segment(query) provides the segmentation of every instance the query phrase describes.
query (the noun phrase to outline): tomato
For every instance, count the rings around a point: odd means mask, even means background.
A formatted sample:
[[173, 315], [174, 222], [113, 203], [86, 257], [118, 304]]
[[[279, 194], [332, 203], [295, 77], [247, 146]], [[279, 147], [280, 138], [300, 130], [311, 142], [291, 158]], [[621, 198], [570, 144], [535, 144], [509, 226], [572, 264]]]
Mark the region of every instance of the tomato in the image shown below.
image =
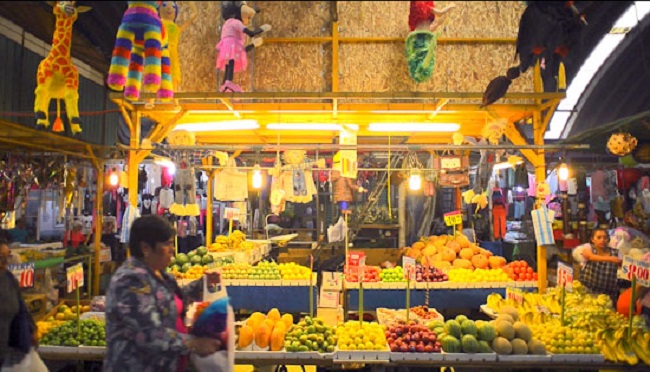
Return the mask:
[[510, 275], [511, 279], [516, 281], [518, 277], [516, 274], [512, 274]]
[[526, 280], [530, 281], [531, 279], [532, 281], [532, 274], [528, 272], [525, 275]]
[[522, 281], [526, 279], [526, 274], [522, 273], [519, 273], [518, 278], [518, 280]]
[[533, 273], [532, 275], [532, 279], [536, 281], [537, 279], [538, 281], [538, 275], [537, 273]]
[[528, 267], [526, 270], [526, 272], [532, 274], [534, 271], [532, 267]]
[[517, 275], [521, 273], [521, 269], [517, 266], [518, 267], [515, 267], [513, 271], [515, 275], [516, 273]]

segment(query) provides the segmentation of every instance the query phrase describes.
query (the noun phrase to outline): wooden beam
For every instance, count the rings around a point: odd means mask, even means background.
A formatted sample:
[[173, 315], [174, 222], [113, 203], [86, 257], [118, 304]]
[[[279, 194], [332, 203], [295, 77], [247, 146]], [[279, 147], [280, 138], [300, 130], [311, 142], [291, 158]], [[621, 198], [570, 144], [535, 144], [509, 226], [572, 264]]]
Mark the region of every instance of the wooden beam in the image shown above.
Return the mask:
[[[526, 139], [521, 135], [513, 122], [508, 121], [505, 132], [504, 133], [509, 140], [516, 146], [524, 146], [528, 145]], [[534, 150], [526, 149], [521, 149], [520, 151], [527, 159], [530, 163], [537, 167], [540, 162], [540, 160], [537, 154]]]
[[[442, 45], [449, 44], [506, 44], [510, 45], [516, 43], [516, 38], [479, 38], [443, 37], [437, 40], [437, 43]], [[270, 44], [303, 44], [307, 43], [314, 44], [320, 44], [332, 42], [333, 37], [286, 37], [282, 38], [265, 38], [263, 43]], [[343, 37], [339, 39], [340, 43], [352, 44], [361, 43], [404, 43], [405, 37]]]
[[121, 114], [130, 132], [133, 132], [134, 130], [133, 124], [129, 114], [127, 113], [125, 108], [124, 106], [120, 104], [119, 106]]
[[441, 111], [442, 107], [444, 107], [449, 101], [449, 99], [442, 99], [435, 104], [435, 108], [433, 112], [429, 115], [429, 120], [433, 120], [437, 114]]
[[90, 156], [81, 152], [76, 152], [65, 150], [59, 147], [52, 147], [37, 143], [33, 142], [29, 142], [19, 141], [14, 139], [8, 138], [0, 138], [0, 143], [6, 143], [25, 147], [48, 152], [59, 153], [81, 158], [90, 159]]

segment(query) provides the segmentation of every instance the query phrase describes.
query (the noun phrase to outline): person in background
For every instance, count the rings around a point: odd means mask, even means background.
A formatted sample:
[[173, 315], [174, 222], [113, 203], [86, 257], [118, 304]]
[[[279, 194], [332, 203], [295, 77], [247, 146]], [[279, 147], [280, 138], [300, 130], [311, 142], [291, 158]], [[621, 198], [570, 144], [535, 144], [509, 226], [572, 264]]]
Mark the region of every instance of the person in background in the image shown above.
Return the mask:
[[[10, 263], [11, 253], [8, 243], [4, 240], [0, 240], [0, 368], [9, 368], [21, 362], [25, 355], [25, 353], [10, 346], [11, 338], [12, 334], [11, 329], [12, 322], [18, 313], [22, 302], [24, 303], [18, 282], [12, 273], [7, 269]], [[36, 327], [30, 314], [29, 318], [32, 341], [32, 345], [37, 345], [37, 340]]]
[[64, 247], [68, 247], [77, 248], [78, 246], [86, 241], [86, 237], [82, 231], [83, 227], [83, 223], [77, 219], [72, 222], [72, 229], [65, 232], [63, 242]]
[[606, 230], [598, 228], [591, 232], [589, 247], [582, 249], [582, 255], [584, 259], [584, 265], [580, 271], [579, 276], [579, 280], [584, 286], [588, 293], [599, 294], [606, 294], [611, 297], [613, 306], [616, 306], [617, 300], [619, 293], [617, 282], [617, 270], [621, 263], [621, 259], [616, 256], [608, 246], [609, 236]]
[[[113, 275], [106, 296], [106, 327], [107, 351], [103, 366], [103, 371], [184, 371], [187, 363], [187, 356], [192, 352], [202, 356], [210, 355], [220, 348], [220, 340], [208, 338], [199, 338], [188, 335], [184, 323], [187, 306], [193, 301], [200, 301], [203, 291], [203, 280], [199, 279], [182, 288], [178, 286], [175, 278], [165, 272], [174, 254], [175, 229], [168, 221], [157, 215], [148, 215], [136, 219], [132, 225], [129, 240], [130, 256]], [[219, 280], [219, 273], [215, 269], [206, 271], [208, 285], [216, 285]]]

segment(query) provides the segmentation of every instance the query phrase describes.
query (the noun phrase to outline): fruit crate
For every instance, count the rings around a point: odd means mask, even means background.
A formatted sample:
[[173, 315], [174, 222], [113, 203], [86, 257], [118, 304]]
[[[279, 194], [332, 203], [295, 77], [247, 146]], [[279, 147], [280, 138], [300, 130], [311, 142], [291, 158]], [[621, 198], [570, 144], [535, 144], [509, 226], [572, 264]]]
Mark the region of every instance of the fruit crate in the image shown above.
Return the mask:
[[548, 353], [544, 355], [535, 355], [531, 354], [521, 355], [498, 355], [497, 358], [498, 361], [510, 362], [531, 363], [544, 363], [552, 361], [552, 354]]
[[388, 363], [390, 359], [391, 352], [387, 350], [385, 351], [340, 351], [340, 350], [335, 353], [334, 357], [334, 361], [341, 362], [376, 362], [381, 363], [383, 362]]
[[315, 351], [309, 351], [307, 352], [285, 352], [285, 358], [291, 360], [295, 359], [298, 360], [334, 360], [337, 351], [329, 353], [319, 353]]
[[235, 350], [235, 359], [254, 360], [276, 360], [280, 362], [286, 359], [287, 352], [281, 351], [245, 351]]
[[554, 362], [579, 363], [583, 362], [592, 363], [604, 363], [604, 356], [601, 354], [551, 354], [551, 361]]
[[77, 349], [77, 354], [82, 356], [93, 357], [100, 359], [100, 358], [103, 359], [107, 351], [107, 347], [103, 346], [90, 346], [80, 345]]
[[427, 353], [427, 352], [422, 353], [414, 352], [416, 353], [410, 352], [390, 352], [390, 361], [401, 361], [405, 362], [412, 361], [442, 361], [444, 357], [441, 352], [431, 352]]
[[442, 349], [443, 360], [453, 362], [488, 362], [497, 361], [497, 354], [493, 352], [494, 353], [447, 353]]

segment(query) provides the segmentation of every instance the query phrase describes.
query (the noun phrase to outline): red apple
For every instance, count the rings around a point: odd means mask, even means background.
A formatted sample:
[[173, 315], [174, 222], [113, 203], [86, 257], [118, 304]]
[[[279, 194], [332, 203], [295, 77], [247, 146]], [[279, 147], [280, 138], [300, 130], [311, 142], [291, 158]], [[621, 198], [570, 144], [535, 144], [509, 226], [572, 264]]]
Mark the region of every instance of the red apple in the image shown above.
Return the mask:
[[388, 345], [390, 345], [390, 348], [391, 352], [398, 352], [400, 348], [394, 343]]
[[428, 345], [424, 347], [424, 352], [430, 353], [434, 351], [434, 347], [430, 345]]
[[441, 351], [440, 346], [437, 345], [433, 347], [433, 352], [438, 353]]
[[390, 343], [394, 343], [395, 341], [395, 339], [389, 337], [388, 339], [387, 337], [387, 341], [390, 345]]
[[416, 346], [416, 351], [421, 353], [424, 352], [425, 347], [422, 345], [420, 344]]
[[419, 332], [416, 332], [411, 335], [411, 339], [416, 342], [420, 342], [421, 340], [421, 336]]
[[409, 347], [406, 345], [404, 344], [400, 346], [400, 352], [407, 352], [409, 351]]

